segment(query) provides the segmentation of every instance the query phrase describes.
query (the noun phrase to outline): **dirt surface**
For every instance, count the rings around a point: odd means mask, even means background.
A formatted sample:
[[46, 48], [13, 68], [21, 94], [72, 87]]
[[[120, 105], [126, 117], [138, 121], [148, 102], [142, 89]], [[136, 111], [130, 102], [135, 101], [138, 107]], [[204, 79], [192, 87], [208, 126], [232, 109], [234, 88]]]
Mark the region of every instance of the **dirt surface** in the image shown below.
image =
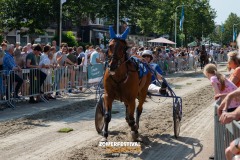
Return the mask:
[[[172, 108], [172, 104], [167, 104], [162, 107], [154, 108], [151, 113], [146, 113], [141, 117], [140, 128], [139, 132], [141, 133], [142, 142], [141, 145], [141, 154], [120, 154], [124, 157], [116, 158], [114, 159], [132, 159], [138, 157], [141, 159], [158, 159], [158, 156], [149, 156], [149, 148], [156, 150], [164, 148], [161, 144], [162, 139], [168, 139], [168, 141], [174, 139], [172, 131], [173, 127]], [[187, 122], [190, 119], [194, 117], [208, 106], [213, 103], [213, 94], [211, 86], [207, 86], [204, 88], [196, 91], [191, 94], [187, 95], [183, 98], [183, 123]], [[106, 148], [102, 147], [98, 147], [99, 141], [95, 141], [87, 145], [89, 146], [74, 150], [68, 157], [68, 159], [74, 159], [78, 160], [83, 159], [91, 159], [112, 158], [111, 155], [106, 156], [102, 153], [106, 153]], [[114, 131], [111, 131], [109, 136], [108, 141], [113, 142], [124, 142], [129, 141], [129, 127], [127, 126], [119, 128], [114, 128]]]
[[[179, 139], [175, 139], [173, 135], [172, 100], [171, 98], [156, 97], [148, 98], [144, 105], [144, 109], [140, 121], [140, 127], [139, 131], [142, 141], [140, 148], [141, 152], [132, 153], [126, 152], [112, 158], [113, 154], [105, 156], [106, 148], [98, 146], [101, 136], [97, 134], [94, 124], [94, 107], [97, 101], [93, 100], [86, 101], [79, 103], [73, 103], [72, 105], [52, 110], [42, 112], [29, 116], [7, 121], [0, 122], [0, 159], [56, 159], [60, 160], [71, 159], [126, 159], [203, 159], [199, 157], [205, 148], [202, 144], [206, 144], [209, 151], [213, 153], [213, 142], [206, 142], [204, 138], [208, 132], [212, 133], [213, 123], [213, 108], [211, 105], [213, 102], [213, 91], [208, 80], [198, 73], [194, 73], [190, 76], [170, 77], [167, 80], [177, 95], [182, 97], [183, 101], [183, 114], [181, 131]], [[118, 102], [114, 102], [113, 110], [116, 112], [112, 116], [112, 120], [109, 127], [109, 142], [126, 142], [130, 140], [129, 137], [130, 130], [125, 120], [125, 109], [122, 103]], [[74, 129], [68, 133], [59, 133], [58, 130], [65, 127]], [[205, 155], [204, 159], [209, 156]]]

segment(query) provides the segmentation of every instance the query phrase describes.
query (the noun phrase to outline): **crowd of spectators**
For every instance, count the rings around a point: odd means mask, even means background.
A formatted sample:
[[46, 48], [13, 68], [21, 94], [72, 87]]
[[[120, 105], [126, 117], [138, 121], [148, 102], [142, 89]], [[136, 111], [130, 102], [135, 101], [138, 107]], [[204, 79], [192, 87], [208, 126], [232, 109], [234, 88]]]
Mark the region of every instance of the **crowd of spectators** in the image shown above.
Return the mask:
[[[33, 44], [29, 43], [25, 46], [21, 46], [20, 42], [16, 42], [16, 44], [10, 44], [5, 40], [1, 43], [0, 58], [0, 70], [15, 71], [10, 73], [11, 82], [16, 82], [14, 93], [13, 95], [7, 93], [5, 97], [11, 96], [18, 98], [22, 94], [20, 90], [21, 87], [25, 89], [26, 83], [25, 79], [28, 78], [30, 85], [29, 95], [31, 95], [29, 102], [32, 103], [37, 103], [39, 100], [39, 96], [33, 96], [34, 94], [45, 92], [40, 88], [43, 84], [49, 88], [54, 83], [54, 89], [57, 90], [56, 96], [61, 96], [61, 89], [63, 89], [66, 82], [70, 85], [68, 92], [72, 92], [72, 89], [76, 88], [75, 77], [78, 75], [78, 86], [80, 86], [79, 90], [82, 90], [83, 83], [83, 79], [86, 79], [87, 75], [87, 65], [104, 64], [105, 62], [105, 53], [108, 48], [100, 48], [103, 46], [95, 46], [91, 45], [75, 47], [70, 47], [65, 43], [63, 43], [58, 47], [56, 41], [52, 41], [52, 43], [47, 45]], [[142, 47], [132, 46], [126, 52], [130, 55], [137, 54], [141, 56], [144, 50], [152, 50], [153, 62], [159, 64], [160, 67], [165, 73], [178, 71], [184, 69], [191, 69], [200, 66], [195, 62], [200, 62], [200, 52], [203, 47], [179, 48], [173, 48], [168, 46], [148, 47]], [[207, 48], [206, 52], [210, 60], [218, 62], [227, 60], [226, 53], [232, 49], [228, 48], [224, 49], [216, 48]], [[52, 77], [50, 69], [58, 68], [58, 72], [56, 72], [55, 77], [58, 81], [52, 82]], [[31, 69], [30, 74], [16, 74], [17, 72], [21, 72], [23, 69]], [[50, 93], [44, 95], [45, 99], [51, 99], [56, 98]], [[76, 70], [77, 65], [82, 67], [82, 72], [80, 75]], [[1, 93], [8, 90], [1, 83]], [[68, 67], [69, 76], [66, 76], [64, 67]], [[40, 77], [36, 81], [36, 74]], [[67, 82], [69, 77], [71, 82]], [[14, 85], [9, 84], [11, 88]], [[0, 83], [4, 82], [0, 79]]]
[[[69, 88], [68, 92], [72, 92], [72, 89], [76, 89], [76, 75], [78, 75], [77, 80], [80, 86], [79, 90], [82, 90], [83, 81], [87, 76], [87, 65], [93, 65], [97, 63], [103, 63], [105, 60], [105, 56], [104, 52], [100, 47], [88, 46], [70, 47], [65, 43], [63, 43], [58, 47], [56, 41], [52, 41], [52, 44], [43, 45], [37, 44], [33, 44], [29, 43], [23, 47], [18, 41], [16, 44], [10, 44], [5, 40], [1, 43], [0, 52], [0, 68], [1, 72], [0, 85], [1, 91], [0, 89], [1, 99], [7, 100], [11, 97], [15, 98], [19, 98], [26, 92], [29, 96], [29, 103], [38, 103], [40, 100], [40, 94], [44, 94], [44, 98], [48, 100], [53, 99], [62, 95], [61, 89], [63, 89], [65, 84], [69, 84]], [[51, 86], [58, 92], [54, 95], [48, 90], [46, 94], [43, 88], [51, 88]], [[9, 76], [11, 81], [8, 81], [2, 76]], [[53, 75], [52, 69], [58, 70]], [[24, 69], [29, 69], [29, 72], [24, 71]], [[54, 75], [55, 77], [55, 82], [52, 81]], [[27, 83], [28, 82], [29, 88], [26, 89]], [[15, 87], [14, 91], [11, 90], [14, 85]], [[10, 88], [11, 93], [8, 93]], [[81, 70], [81, 74], [79, 73]]]

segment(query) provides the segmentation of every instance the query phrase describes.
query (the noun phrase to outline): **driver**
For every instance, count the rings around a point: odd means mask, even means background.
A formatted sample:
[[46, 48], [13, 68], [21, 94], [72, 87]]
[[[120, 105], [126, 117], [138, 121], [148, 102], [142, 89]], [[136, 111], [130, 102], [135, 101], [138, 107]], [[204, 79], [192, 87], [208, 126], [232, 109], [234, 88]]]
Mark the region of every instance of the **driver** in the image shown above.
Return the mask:
[[159, 82], [155, 79], [157, 78], [158, 80], [162, 80], [162, 76], [163, 72], [159, 66], [158, 64], [151, 62], [153, 60], [152, 51], [148, 50], [144, 50], [142, 54], [142, 56], [149, 65], [150, 65], [154, 72], [154, 76], [153, 74], [152, 77], [151, 83], [148, 88], [148, 92], [153, 93], [153, 94], [160, 93], [162, 95], [166, 96], [168, 95], [166, 90], [167, 86], [167, 85], [164, 81], [161, 83], [161, 87], [160, 87], [156, 84]]

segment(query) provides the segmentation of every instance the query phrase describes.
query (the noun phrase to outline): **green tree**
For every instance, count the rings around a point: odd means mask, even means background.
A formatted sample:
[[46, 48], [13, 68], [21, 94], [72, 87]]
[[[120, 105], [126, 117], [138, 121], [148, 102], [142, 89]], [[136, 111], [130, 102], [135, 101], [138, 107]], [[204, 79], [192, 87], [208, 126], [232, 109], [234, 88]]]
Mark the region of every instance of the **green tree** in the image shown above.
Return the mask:
[[230, 14], [227, 19], [224, 23], [223, 26], [224, 24], [224, 32], [222, 34], [222, 40], [223, 44], [228, 45], [233, 41], [233, 28], [239, 32], [240, 30], [240, 17], [239, 17], [235, 14], [234, 13], [230, 13]]
[[[29, 34], [33, 39], [37, 36], [36, 35], [42, 34], [46, 31], [44, 30], [49, 27], [50, 23], [50, 22], [54, 21], [54, 15], [52, 11], [51, 7], [53, 4], [53, 0], [13, 0], [15, 1], [9, 0], [1, 0], [0, 7], [1, 13], [0, 11], [0, 16], [1, 22], [3, 29], [6, 29], [10, 31], [14, 29], [20, 30], [20, 34], [24, 35]], [[21, 31], [22, 27], [27, 28], [26, 30], [22, 30]]]
[[[77, 40], [76, 39], [73, 33], [74, 32], [69, 31], [65, 33], [62, 33], [62, 41], [63, 43], [67, 43], [69, 47], [78, 46]], [[53, 39], [53, 40], [57, 40], [56, 41], [59, 39], [59, 35], [55, 35]]]

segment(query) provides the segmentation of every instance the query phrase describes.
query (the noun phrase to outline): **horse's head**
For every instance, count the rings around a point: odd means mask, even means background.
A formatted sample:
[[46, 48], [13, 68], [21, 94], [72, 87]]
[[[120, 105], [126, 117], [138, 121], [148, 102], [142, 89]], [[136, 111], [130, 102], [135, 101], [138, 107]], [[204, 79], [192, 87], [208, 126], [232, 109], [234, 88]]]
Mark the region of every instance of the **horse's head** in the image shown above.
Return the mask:
[[127, 44], [125, 40], [129, 31], [129, 29], [128, 27], [122, 35], [116, 35], [114, 32], [112, 27], [110, 27], [110, 36], [112, 40], [109, 43], [109, 48], [107, 53], [108, 63], [108, 68], [111, 73], [115, 73], [113, 72], [125, 61], [127, 57], [127, 52], [126, 54], [127, 48], [128, 50]]

